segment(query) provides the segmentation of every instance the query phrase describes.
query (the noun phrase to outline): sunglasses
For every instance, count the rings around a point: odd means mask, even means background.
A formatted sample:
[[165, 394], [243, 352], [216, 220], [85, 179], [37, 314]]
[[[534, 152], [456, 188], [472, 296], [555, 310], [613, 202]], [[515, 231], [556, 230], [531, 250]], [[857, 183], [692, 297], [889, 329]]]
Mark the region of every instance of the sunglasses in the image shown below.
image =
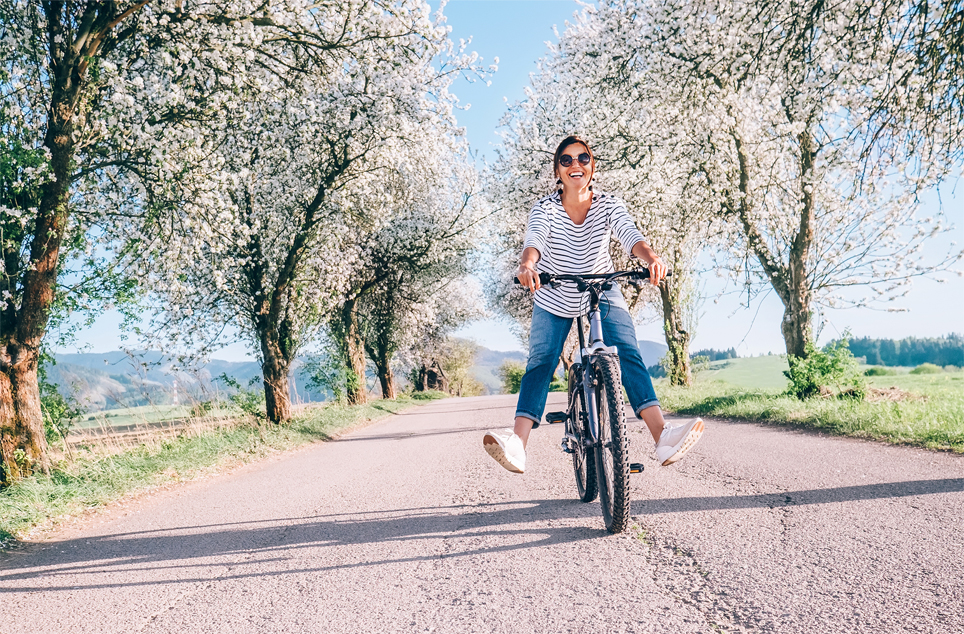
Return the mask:
[[[562, 154], [559, 159], [559, 164], [564, 167], [568, 167], [572, 165], [575, 158], [566, 154]], [[581, 153], [575, 159], [582, 165], [589, 165], [591, 161], [591, 156], [587, 153]]]

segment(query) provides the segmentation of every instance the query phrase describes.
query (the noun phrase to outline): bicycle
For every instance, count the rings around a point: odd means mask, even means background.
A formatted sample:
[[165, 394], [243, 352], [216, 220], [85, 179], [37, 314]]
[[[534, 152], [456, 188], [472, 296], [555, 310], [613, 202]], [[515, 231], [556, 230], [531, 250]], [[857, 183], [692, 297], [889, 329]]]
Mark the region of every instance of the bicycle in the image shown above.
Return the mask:
[[[551, 285], [566, 281], [575, 282], [580, 293], [589, 292], [589, 308], [586, 314], [575, 317], [579, 340], [578, 357], [569, 369], [567, 411], [547, 413], [546, 420], [550, 423], [565, 423], [565, 433], [562, 443], [563, 450], [572, 455], [573, 467], [580, 500], [587, 503], [599, 496], [607, 532], [616, 534], [626, 530], [630, 517], [629, 474], [642, 471], [642, 465], [630, 463], [623, 394], [618, 354], [615, 347], [605, 345], [599, 306], [601, 293], [611, 289], [615, 280], [623, 278], [636, 283], [649, 278], [649, 270], [621, 271], [605, 274], [577, 275], [540, 273], [540, 285]], [[589, 322], [588, 344], [584, 331], [584, 316]]]

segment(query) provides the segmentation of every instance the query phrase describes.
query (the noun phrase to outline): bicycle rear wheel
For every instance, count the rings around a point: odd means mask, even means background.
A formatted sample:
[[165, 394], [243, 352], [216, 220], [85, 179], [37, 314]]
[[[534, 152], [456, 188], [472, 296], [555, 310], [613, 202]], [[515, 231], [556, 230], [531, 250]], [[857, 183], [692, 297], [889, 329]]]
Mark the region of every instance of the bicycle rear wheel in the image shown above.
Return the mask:
[[585, 426], [587, 422], [585, 399], [582, 389], [582, 366], [575, 364], [569, 368], [569, 377], [568, 418], [566, 428], [567, 433], [577, 440], [570, 440], [574, 473], [580, 500], [588, 503], [596, 499], [598, 493], [595, 454], [591, 451], [587, 451], [584, 441], [588, 436]]
[[596, 396], [599, 428], [599, 443], [595, 448], [595, 459], [600, 499], [606, 528], [611, 533], [620, 533], [627, 528], [630, 516], [629, 463], [628, 441], [621, 381], [617, 357], [613, 355], [597, 355], [595, 365], [597, 376]]

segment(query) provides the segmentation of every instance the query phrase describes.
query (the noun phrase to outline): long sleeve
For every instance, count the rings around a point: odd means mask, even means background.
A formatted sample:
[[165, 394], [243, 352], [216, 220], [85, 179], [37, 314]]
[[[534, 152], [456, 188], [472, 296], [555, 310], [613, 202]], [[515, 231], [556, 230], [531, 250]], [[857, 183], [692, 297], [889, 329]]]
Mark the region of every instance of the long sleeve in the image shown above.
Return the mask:
[[630, 216], [623, 202], [619, 201], [611, 210], [610, 222], [614, 233], [626, 252], [631, 254], [635, 244], [644, 240], [644, 238], [633, 220]]
[[526, 232], [524, 240], [523, 249], [530, 247], [536, 248], [540, 254], [545, 254], [547, 249], [547, 243], [550, 233], [550, 219], [541, 201], [536, 203], [530, 212], [528, 220]]

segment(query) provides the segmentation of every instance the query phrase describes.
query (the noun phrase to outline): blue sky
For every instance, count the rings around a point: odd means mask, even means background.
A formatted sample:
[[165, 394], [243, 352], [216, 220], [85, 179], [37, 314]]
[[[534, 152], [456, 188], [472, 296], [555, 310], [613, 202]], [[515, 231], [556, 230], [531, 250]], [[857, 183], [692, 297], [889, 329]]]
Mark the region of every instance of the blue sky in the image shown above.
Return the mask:
[[[495, 131], [508, 103], [519, 100], [538, 59], [546, 53], [545, 41], [554, 40], [553, 25], [564, 31], [566, 23], [580, 7], [574, 0], [451, 0], [445, 9], [454, 40], [473, 38], [469, 48], [480, 53], [486, 66], [499, 57], [499, 70], [490, 79], [490, 85], [460, 81], [452, 89], [468, 109], [458, 113], [459, 123], [464, 126], [470, 143], [480, 156], [491, 158], [498, 139]], [[825, 312], [821, 343], [849, 330], [856, 336], [901, 338], [910, 336], [929, 337], [964, 331], [964, 277], [948, 273], [945, 285], [926, 279], [916, 281], [910, 294], [898, 303], [867, 309], [839, 310]], [[754, 302], [748, 309], [742, 306], [740, 294], [708, 271], [703, 280], [705, 297], [693, 349], [736, 347], [741, 355], [785, 352], [779, 325], [783, 311], [781, 303], [772, 292]], [[506, 323], [493, 319], [469, 325], [458, 333], [496, 350], [523, 349], [510, 333]], [[954, 191], [953, 182], [941, 190], [945, 210], [956, 227], [953, 233], [936, 239], [932, 246], [934, 252], [946, 251], [951, 241], [964, 245], [964, 191]], [[120, 348], [116, 315], [105, 315], [91, 328], [81, 332], [78, 344], [96, 353]], [[660, 324], [653, 318], [637, 326], [640, 339], [663, 341]], [[238, 361], [249, 354], [241, 345], [234, 345], [213, 356]], [[933, 194], [927, 198], [928, 216], [937, 207], [937, 196]], [[438, 0], [431, 0], [432, 9], [438, 9]], [[894, 309], [909, 309], [909, 312], [888, 312]]]

